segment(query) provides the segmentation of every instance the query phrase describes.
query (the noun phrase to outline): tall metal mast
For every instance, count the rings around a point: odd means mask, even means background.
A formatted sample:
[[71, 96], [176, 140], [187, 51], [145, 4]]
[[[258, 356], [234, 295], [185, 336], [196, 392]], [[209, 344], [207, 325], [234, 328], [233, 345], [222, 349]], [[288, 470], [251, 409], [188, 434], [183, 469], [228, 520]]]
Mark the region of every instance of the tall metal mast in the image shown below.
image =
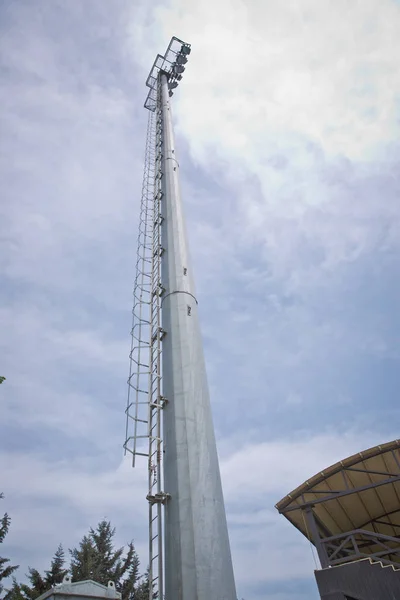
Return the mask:
[[133, 465], [137, 455], [147, 456], [149, 471], [149, 552], [150, 580], [159, 597], [168, 600], [236, 600], [236, 594], [215, 437], [210, 405], [192, 269], [189, 256], [186, 229], [180, 196], [179, 167], [175, 150], [170, 99], [181, 78], [191, 46], [173, 37], [164, 56], [158, 54], [146, 83], [150, 90], [144, 106], [150, 111], [140, 225], [139, 230], [138, 273], [135, 281], [131, 360], [125, 449], [133, 454]]

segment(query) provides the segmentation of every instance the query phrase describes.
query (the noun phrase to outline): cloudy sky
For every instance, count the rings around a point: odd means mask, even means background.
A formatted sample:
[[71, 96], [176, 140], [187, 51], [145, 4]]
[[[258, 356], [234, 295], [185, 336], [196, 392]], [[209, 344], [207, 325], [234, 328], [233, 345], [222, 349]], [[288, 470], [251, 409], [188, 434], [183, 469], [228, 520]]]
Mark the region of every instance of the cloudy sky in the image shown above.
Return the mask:
[[20, 566], [20, 578], [30, 565], [44, 570], [59, 542], [69, 548], [105, 515], [116, 525], [119, 543], [135, 539], [145, 569], [147, 518], [145, 464], [133, 471], [122, 455], [136, 240], [147, 114], [143, 107], [146, 75], [157, 52], [163, 52], [173, 34], [193, 44], [185, 79], [173, 99], [184, 199], [197, 285], [215, 425], [217, 434], [238, 592], [246, 600], [317, 600], [313, 578], [314, 560], [309, 544], [275, 511], [274, 504], [306, 478], [346, 455], [398, 437], [399, 344], [400, 134], [400, 3], [395, 0], [201, 0], [171, 0], [152, 3], [140, 0], [6, 0], [0, 6], [1, 196], [0, 374], [8, 378], [0, 389], [0, 489], [6, 496], [0, 507], [12, 516], [12, 526], [2, 551]]

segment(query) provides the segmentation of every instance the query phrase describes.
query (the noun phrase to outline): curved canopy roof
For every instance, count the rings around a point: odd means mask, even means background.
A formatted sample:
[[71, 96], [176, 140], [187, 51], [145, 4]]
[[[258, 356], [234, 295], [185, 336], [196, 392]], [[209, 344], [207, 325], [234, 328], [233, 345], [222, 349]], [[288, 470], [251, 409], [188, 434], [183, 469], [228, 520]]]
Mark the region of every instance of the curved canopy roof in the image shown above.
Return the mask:
[[[306, 524], [304, 509], [311, 506], [319, 531], [323, 538], [357, 530], [362, 530], [397, 538], [400, 534], [400, 439], [375, 447], [349, 457], [329, 467], [305, 482], [277, 503], [276, 508], [311, 541], [313, 541]], [[399, 555], [396, 560], [400, 561]]]

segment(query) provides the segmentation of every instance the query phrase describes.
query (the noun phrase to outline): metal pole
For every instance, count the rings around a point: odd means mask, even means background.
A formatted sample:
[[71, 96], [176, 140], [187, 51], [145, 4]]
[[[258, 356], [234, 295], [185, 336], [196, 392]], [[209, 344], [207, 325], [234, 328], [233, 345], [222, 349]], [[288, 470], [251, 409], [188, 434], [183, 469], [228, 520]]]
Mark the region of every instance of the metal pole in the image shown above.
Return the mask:
[[323, 569], [329, 567], [329, 561], [326, 549], [323, 545], [319, 534], [316, 521], [311, 507], [307, 506], [305, 510], [305, 514], [307, 523], [315, 546], [316, 547], [321, 566]]
[[165, 332], [163, 340], [163, 368], [162, 372], [163, 394], [167, 402], [163, 412], [164, 468], [164, 490], [169, 496], [165, 506], [165, 600], [236, 600], [236, 593], [223, 497], [214, 431], [212, 419], [194, 286], [180, 195], [179, 166], [176, 158], [167, 77], [161, 70], [159, 78], [163, 127], [163, 153], [162, 248], [162, 326]]

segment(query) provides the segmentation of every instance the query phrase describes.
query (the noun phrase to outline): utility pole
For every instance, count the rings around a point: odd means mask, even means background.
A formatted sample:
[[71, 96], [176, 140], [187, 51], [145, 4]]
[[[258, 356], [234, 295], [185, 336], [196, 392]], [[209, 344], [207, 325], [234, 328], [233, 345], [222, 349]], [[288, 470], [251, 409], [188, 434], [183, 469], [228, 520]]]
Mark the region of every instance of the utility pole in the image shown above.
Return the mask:
[[157, 55], [146, 83], [150, 89], [144, 106], [150, 111], [139, 232], [137, 273], [135, 281], [131, 356], [125, 449], [133, 454], [133, 465], [138, 455], [147, 456], [149, 472], [149, 559], [151, 584], [164, 600], [236, 600], [236, 593], [216, 444], [210, 403], [195, 289], [180, 191], [179, 168], [174, 139], [170, 98], [181, 79], [191, 46], [173, 37], [164, 56]]

